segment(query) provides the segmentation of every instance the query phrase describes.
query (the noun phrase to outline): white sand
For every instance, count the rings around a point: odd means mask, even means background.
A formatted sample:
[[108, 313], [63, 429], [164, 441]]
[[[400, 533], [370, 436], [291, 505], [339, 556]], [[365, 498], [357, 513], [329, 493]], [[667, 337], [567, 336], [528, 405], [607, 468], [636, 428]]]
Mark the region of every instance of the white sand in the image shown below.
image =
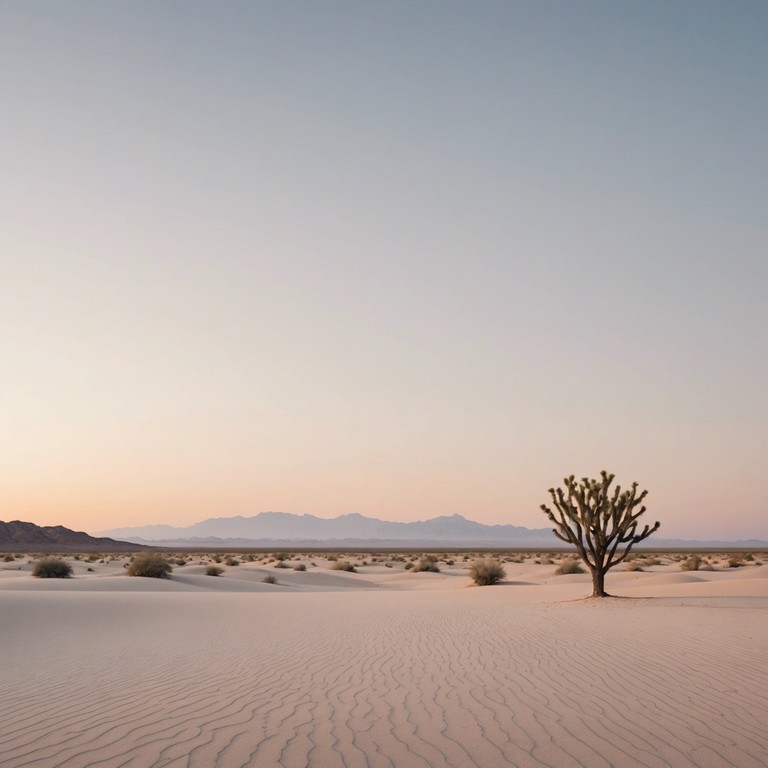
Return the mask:
[[[507, 564], [508, 582], [490, 588], [469, 587], [466, 568], [457, 565], [438, 574], [412, 574], [375, 564], [352, 574], [330, 571], [325, 559], [313, 558], [319, 565], [302, 573], [247, 563], [211, 579], [199, 564], [177, 568], [169, 581], [125, 577], [121, 561], [103, 564], [76, 563], [76, 577], [69, 580], [33, 580], [25, 558], [0, 569], [0, 642], [3, 652], [0, 703], [0, 764], [5, 768], [163, 767], [240, 768], [245, 766], [442, 768], [528, 766], [603, 768], [766, 768], [768, 760], [768, 566], [685, 573], [676, 565], [653, 566], [648, 572], [611, 572], [607, 585], [614, 594], [641, 599], [579, 600], [590, 592], [588, 575], [554, 576], [552, 565]], [[263, 584], [267, 572], [288, 586]]]

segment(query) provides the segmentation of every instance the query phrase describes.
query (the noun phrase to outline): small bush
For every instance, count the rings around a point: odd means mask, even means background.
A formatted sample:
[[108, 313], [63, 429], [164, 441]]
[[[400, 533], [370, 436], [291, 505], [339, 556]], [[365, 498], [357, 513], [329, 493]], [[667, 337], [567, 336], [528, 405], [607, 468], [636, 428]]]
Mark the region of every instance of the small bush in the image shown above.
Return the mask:
[[208, 565], [205, 570], [205, 576], [212, 576], [216, 577], [220, 576], [224, 573], [224, 569], [219, 566], [213, 565]]
[[735, 568], [742, 567], [744, 564], [743, 558], [740, 556], [732, 556], [728, 561], [728, 568]]
[[555, 574], [557, 575], [580, 574], [585, 572], [584, 569], [578, 560], [574, 558], [569, 558], [562, 561], [555, 570]]
[[640, 561], [636, 560], [631, 560], [633, 561], [627, 562], [625, 569], [626, 571], [637, 572], [644, 572], [643, 565]]
[[14, 557], [14, 556], [10, 554], [6, 554], [4, 557], [4, 562], [13, 562], [15, 558]]
[[61, 559], [55, 558], [46, 558], [36, 562], [32, 574], [35, 578], [69, 578], [72, 574], [72, 567]]
[[240, 564], [239, 560], [238, 560], [234, 558], [230, 557], [226, 559], [225, 564], [230, 567], [235, 566], [239, 566]]
[[177, 566], [183, 566], [187, 564], [187, 560], [180, 558], [178, 558], [174, 561]]
[[506, 573], [502, 565], [499, 561], [491, 559], [481, 559], [473, 562], [470, 568], [470, 576], [476, 584], [482, 586], [495, 584], [505, 578]]
[[266, 576], [262, 579], [263, 584], [264, 583], [271, 584], [277, 584], [277, 580], [275, 576], [270, 574]]
[[331, 570], [339, 570], [347, 572], [351, 572], [355, 573], [356, 571], [354, 567], [350, 562], [342, 560], [337, 560], [332, 563]]
[[290, 567], [282, 560], [278, 560], [274, 567], [280, 569], [286, 569]]
[[412, 571], [413, 573], [422, 572], [430, 572], [439, 573], [440, 569], [434, 558], [426, 557], [421, 560], [413, 566]]
[[152, 552], [143, 552], [135, 557], [128, 568], [127, 575], [131, 576], [155, 578], [167, 578], [172, 571], [172, 567], [165, 557], [158, 553]]
[[279, 561], [281, 562], [290, 559], [290, 557], [288, 553], [284, 552], [274, 553], [274, 558]]
[[681, 570], [686, 571], [695, 571], [699, 570], [702, 564], [702, 558], [698, 555], [691, 555], [681, 563]]
[[303, 563], [296, 563], [298, 564], [294, 565], [294, 570], [297, 571], [306, 571], [306, 565]]
[[404, 570], [409, 570], [413, 568], [414, 566], [415, 565], [411, 562], [407, 562], [404, 567], [406, 569]]

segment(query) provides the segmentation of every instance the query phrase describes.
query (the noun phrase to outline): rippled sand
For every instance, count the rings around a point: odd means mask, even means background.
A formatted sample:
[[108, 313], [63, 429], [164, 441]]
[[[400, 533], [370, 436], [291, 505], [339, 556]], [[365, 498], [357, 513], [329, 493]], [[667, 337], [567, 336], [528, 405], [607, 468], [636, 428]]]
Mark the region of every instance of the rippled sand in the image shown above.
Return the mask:
[[[589, 593], [588, 576], [553, 576], [552, 565], [509, 564], [506, 584], [472, 589], [465, 569], [457, 566], [439, 574], [411, 574], [374, 565], [357, 574], [331, 572], [324, 561], [308, 572], [274, 571], [251, 563], [228, 569], [222, 578], [205, 577], [201, 565], [178, 568], [170, 581], [127, 578], [113, 562], [67, 581], [33, 580], [27, 570], [0, 572], [0, 638], [3, 670], [0, 703], [0, 764], [6, 768], [162, 767], [238, 768], [247, 766], [447, 768], [513, 766], [615, 768], [764, 768], [768, 763], [768, 619], [768, 566], [686, 574], [673, 564], [644, 573], [612, 573], [608, 588], [630, 600], [580, 600]], [[267, 585], [260, 581], [269, 570], [285, 585]]]

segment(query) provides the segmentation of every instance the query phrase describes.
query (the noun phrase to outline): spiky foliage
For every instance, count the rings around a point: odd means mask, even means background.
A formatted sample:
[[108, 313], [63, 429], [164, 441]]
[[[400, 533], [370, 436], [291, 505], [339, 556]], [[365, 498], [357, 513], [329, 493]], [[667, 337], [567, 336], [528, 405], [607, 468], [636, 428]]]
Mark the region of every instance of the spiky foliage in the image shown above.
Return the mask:
[[647, 508], [641, 504], [647, 495], [646, 489], [638, 493], [638, 483], [632, 483], [630, 490], [622, 491], [619, 485], [610, 490], [615, 476], [602, 470], [600, 480], [584, 478], [578, 483], [572, 475], [564, 479], [565, 488], [549, 489], [555, 511], [543, 504], [541, 508], [555, 526], [553, 532], [561, 540], [575, 546], [580, 557], [590, 570], [593, 581], [593, 597], [607, 597], [604, 587], [605, 575], [610, 568], [625, 560], [633, 545], [646, 538], [660, 527], [659, 521], [652, 526], [646, 525], [638, 534], [638, 520]]

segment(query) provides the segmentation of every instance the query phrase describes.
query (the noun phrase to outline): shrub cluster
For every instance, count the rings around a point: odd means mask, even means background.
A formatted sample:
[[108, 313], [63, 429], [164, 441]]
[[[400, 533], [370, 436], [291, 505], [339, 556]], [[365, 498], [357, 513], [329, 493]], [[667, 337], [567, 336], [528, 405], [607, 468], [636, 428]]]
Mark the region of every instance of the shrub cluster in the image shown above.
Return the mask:
[[412, 568], [412, 572], [433, 572], [438, 573], [440, 570], [437, 564], [437, 560], [434, 556], [428, 555], [418, 561]]
[[61, 559], [51, 557], [37, 561], [31, 574], [37, 578], [69, 578], [72, 574], [72, 567]]
[[567, 558], [562, 561], [555, 570], [555, 574], [557, 575], [580, 574], [585, 572], [579, 561], [574, 558]]
[[496, 584], [507, 575], [502, 565], [499, 561], [491, 559], [481, 559], [473, 562], [470, 568], [470, 576], [477, 585], [483, 586]]
[[136, 556], [130, 564], [127, 570], [127, 575], [132, 576], [156, 578], [167, 578], [172, 571], [172, 567], [163, 555], [155, 552], [148, 551], [143, 552]]
[[338, 570], [355, 573], [356, 571], [354, 567], [350, 562], [342, 560], [334, 560], [331, 566], [331, 570]]

